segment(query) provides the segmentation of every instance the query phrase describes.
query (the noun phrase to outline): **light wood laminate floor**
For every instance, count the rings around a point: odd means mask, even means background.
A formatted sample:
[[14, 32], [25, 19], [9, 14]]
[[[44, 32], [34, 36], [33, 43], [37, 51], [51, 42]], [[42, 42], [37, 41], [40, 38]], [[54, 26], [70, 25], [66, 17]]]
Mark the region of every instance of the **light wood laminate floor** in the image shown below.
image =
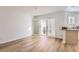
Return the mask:
[[62, 40], [58, 39], [51, 38], [44, 36], [33, 36], [26, 38], [20, 40], [22, 41], [12, 44], [8, 45], [4, 47], [0, 47], [0, 51], [3, 52], [72, 52], [73, 51], [74, 52], [79, 51], [79, 44], [75, 45], [71, 45], [65, 44], [62, 43]]

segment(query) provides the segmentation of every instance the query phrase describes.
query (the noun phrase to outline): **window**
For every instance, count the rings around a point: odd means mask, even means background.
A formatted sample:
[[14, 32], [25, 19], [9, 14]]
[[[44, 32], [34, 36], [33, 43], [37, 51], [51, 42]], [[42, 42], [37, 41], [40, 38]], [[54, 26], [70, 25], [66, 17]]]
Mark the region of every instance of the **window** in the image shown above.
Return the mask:
[[72, 27], [75, 25], [75, 16], [67, 16], [67, 20], [66, 18], [67, 22], [67, 24]]
[[73, 16], [68, 16], [68, 24], [75, 24], [75, 17]]

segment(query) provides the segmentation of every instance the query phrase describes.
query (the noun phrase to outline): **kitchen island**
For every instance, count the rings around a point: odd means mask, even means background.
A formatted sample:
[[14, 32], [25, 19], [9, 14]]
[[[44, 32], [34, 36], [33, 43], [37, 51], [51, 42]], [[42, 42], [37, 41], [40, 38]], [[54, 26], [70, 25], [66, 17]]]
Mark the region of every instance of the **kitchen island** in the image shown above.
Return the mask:
[[63, 43], [68, 44], [77, 44], [78, 40], [78, 33], [79, 29], [67, 29], [63, 30]]

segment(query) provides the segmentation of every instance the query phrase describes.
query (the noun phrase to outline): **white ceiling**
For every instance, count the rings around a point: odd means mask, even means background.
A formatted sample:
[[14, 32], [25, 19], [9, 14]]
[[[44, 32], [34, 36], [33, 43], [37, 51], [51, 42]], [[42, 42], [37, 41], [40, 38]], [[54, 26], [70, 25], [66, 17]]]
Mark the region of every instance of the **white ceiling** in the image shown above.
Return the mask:
[[4, 7], [3, 5], [1, 8], [0, 6], [0, 11], [7, 11], [8, 12], [13, 11], [11, 12], [16, 11], [25, 12], [32, 13], [30, 14], [37, 16], [35, 15], [40, 15], [53, 12], [60, 11], [64, 11], [64, 8], [66, 7], [62, 6], [6, 6]]
[[48, 13], [49, 13], [53, 12], [51, 13], [58, 11], [64, 11], [64, 7], [56, 6], [48, 6], [44, 7], [36, 7], [34, 8], [33, 6], [33, 12], [32, 10], [33, 15], [40, 15]]
[[79, 12], [79, 6], [69, 6], [65, 8], [65, 11], [68, 12]]

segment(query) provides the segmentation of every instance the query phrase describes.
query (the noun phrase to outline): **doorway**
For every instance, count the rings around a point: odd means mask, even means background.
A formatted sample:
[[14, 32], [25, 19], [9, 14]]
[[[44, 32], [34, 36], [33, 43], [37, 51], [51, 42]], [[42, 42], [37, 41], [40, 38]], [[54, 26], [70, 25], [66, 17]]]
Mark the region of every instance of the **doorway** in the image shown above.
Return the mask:
[[42, 35], [46, 35], [46, 20], [40, 20], [39, 23], [39, 34]]
[[33, 35], [41, 35], [39, 36], [43, 35], [46, 35], [47, 33], [47, 29], [46, 20], [33, 20]]
[[51, 18], [47, 19], [37, 19], [35, 20], [34, 18], [33, 23], [33, 35], [36, 35], [34, 34], [39, 35], [51, 36], [54, 37], [55, 35], [55, 19]]

